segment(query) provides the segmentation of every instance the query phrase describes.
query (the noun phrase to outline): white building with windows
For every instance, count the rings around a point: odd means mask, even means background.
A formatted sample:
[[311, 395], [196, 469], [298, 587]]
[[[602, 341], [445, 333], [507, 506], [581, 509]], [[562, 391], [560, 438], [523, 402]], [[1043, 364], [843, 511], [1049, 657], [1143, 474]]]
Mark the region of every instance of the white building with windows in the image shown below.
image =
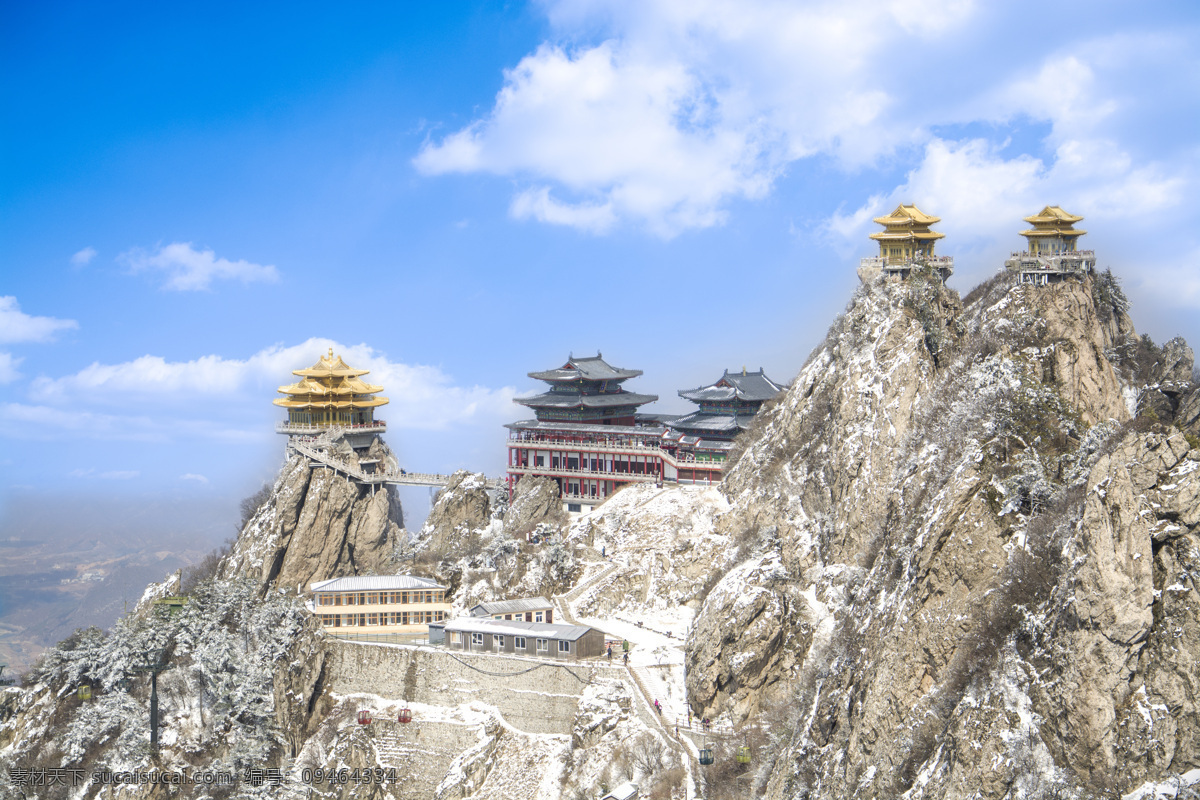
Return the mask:
[[[480, 617], [467, 617], [455, 619], [437, 627], [442, 629], [445, 645], [450, 649], [470, 652], [521, 655], [567, 660], [603, 656], [605, 648], [605, 637], [602, 631], [584, 626], [502, 620]], [[431, 633], [431, 641], [437, 638], [437, 634]]]
[[334, 635], [384, 634], [425, 634], [429, 624], [443, 621], [449, 616], [450, 606], [446, 588], [431, 579], [407, 575], [344, 577], [310, 583], [311, 596], [310, 607], [320, 620], [325, 632]]
[[545, 597], [532, 597], [480, 603], [470, 609], [469, 614], [473, 617], [488, 617], [498, 620], [506, 620], [545, 623], [554, 623], [554, 611], [552, 603]]

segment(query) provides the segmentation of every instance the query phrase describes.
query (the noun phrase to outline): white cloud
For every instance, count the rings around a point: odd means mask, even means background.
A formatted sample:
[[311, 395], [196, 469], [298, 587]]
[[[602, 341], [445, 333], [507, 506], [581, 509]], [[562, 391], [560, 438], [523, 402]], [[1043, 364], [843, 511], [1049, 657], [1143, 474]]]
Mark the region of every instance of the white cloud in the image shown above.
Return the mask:
[[269, 432], [243, 428], [217, 421], [198, 419], [182, 419], [165, 412], [159, 417], [143, 414], [110, 414], [97, 412], [86, 408], [17, 403], [0, 403], [0, 438], [42, 441], [89, 439], [107, 441], [133, 441], [153, 443], [165, 443], [182, 439], [229, 443], [252, 441], [266, 438]]
[[206, 484], [210, 483], [209, 479], [204, 475], [193, 473], [186, 473], [180, 476], [180, 480], [198, 482], [196, 483]]
[[[331, 347], [353, 365], [371, 371], [366, 380], [382, 385], [391, 402], [378, 413], [396, 428], [437, 430], [479, 417], [498, 418], [512, 414], [513, 388], [461, 387], [437, 367], [396, 363], [367, 345], [343, 346], [326, 339], [315, 338], [291, 347], [271, 346], [243, 360], [207, 355], [183, 363], [148, 355], [121, 364], [93, 364], [73, 374], [56, 379], [41, 377], [32, 382], [31, 397], [46, 409], [81, 404], [122, 404], [134, 398], [146, 412], [163, 414], [163, 420], [152, 423], [146, 430], [163, 433], [172, 422], [168, 410], [190, 405], [213, 408], [212, 398], [221, 398], [221, 406], [271, 410], [270, 401], [278, 396], [275, 387], [296, 380], [290, 372], [312, 364]], [[96, 419], [95, 423], [108, 430], [121, 426], [117, 421]]]
[[[613, 36], [598, 45], [571, 50], [545, 43], [508, 72], [491, 112], [467, 127], [423, 147], [413, 163], [424, 173], [483, 172], [516, 177], [521, 183], [511, 209], [514, 215], [603, 233], [619, 219], [640, 222], [661, 236], [723, 223], [728, 200], [763, 197], [790, 161], [825, 151], [857, 164], [871, 160], [912, 137], [909, 131], [877, 135], [893, 100], [873, 69], [881, 51], [903, 46], [905, 35], [921, 41], [945, 35], [971, 16], [971, 2], [945, 2], [945, 12], [915, 15], [904, 4], [879, 2], [865, 4], [764, 2], [751, 5], [722, 0], [688, 3], [661, 0], [618, 7], [551, 3], [548, 12], [568, 40], [603, 18], [611, 23]], [[936, 26], [921, 20], [937, 16]]]
[[[545, 2], [556, 42], [600, 42], [573, 48], [547, 41], [509, 70], [491, 109], [462, 129], [425, 143], [413, 162], [423, 174], [489, 173], [514, 179], [511, 215], [601, 234], [630, 221], [663, 236], [723, 223], [731, 200], [761, 198], [795, 161], [820, 155], [850, 174], [915, 161], [905, 186], [874, 193], [889, 202], [900, 193], [929, 191], [931, 199], [965, 203], [959, 211], [948, 204], [932, 210], [949, 220], [952, 213], [980, 234], [989, 227], [982, 207], [989, 197], [1026, 215], [1047, 202], [1077, 200], [1084, 215], [1101, 215], [1124, 203], [1145, 214], [1184, 203], [1200, 160], [1185, 133], [1173, 134], [1173, 145], [1138, 151], [1149, 117], [1176, 131], [1198, 101], [1194, 83], [1170, 77], [1196, 65], [1194, 41], [1175, 31], [1074, 38], [1068, 33], [1050, 40], [1027, 36], [1029, 7], [994, 7], [962, 0], [919, 5], [895, 0], [856, 3], [710, 0], [653, 0], [617, 5], [590, 0]], [[1006, 148], [1004, 138], [1032, 121], [1049, 125], [1043, 141]], [[968, 176], [1002, 183], [972, 192]], [[1170, 83], [1159, 101], [1147, 89]], [[996, 136], [982, 143], [981, 128]], [[1170, 109], [1182, 109], [1170, 126]]]
[[132, 249], [120, 255], [119, 260], [126, 264], [135, 273], [150, 270], [165, 271], [167, 278], [163, 288], [179, 291], [195, 291], [208, 289], [213, 280], [238, 280], [243, 283], [260, 282], [276, 282], [280, 276], [274, 265], [261, 265], [243, 260], [233, 261], [217, 257], [213, 250], [196, 250], [192, 243], [176, 243], [159, 247], [152, 253], [139, 248]]
[[84, 266], [91, 262], [98, 252], [92, 247], [88, 246], [72, 255], [70, 261], [72, 265], [79, 266]]
[[59, 331], [79, 328], [78, 323], [73, 320], [29, 315], [22, 312], [16, 298], [12, 296], [0, 296], [0, 343], [37, 342], [51, 342]]
[[19, 378], [20, 374], [17, 369], [22, 360], [21, 358], [14, 357], [11, 353], [0, 351], [0, 385], [11, 383]]

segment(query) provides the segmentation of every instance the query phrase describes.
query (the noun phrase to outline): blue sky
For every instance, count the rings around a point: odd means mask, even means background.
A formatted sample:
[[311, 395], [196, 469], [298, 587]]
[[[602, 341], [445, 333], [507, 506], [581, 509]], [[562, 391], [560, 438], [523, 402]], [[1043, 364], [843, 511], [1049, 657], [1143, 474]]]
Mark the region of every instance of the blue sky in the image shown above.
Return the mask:
[[521, 416], [511, 397], [536, 388], [524, 373], [599, 349], [613, 363], [646, 371], [633, 387], [662, 396], [662, 412], [685, 410], [676, 393], [743, 364], [789, 381], [854, 289], [856, 259], [871, 252], [870, 218], [906, 201], [942, 217], [940, 251], [958, 259], [951, 285], [964, 292], [1001, 265], [1027, 215], [1052, 202], [1085, 216], [1086, 242], [1124, 281], [1139, 331], [1199, 342], [1200, 16], [1194, 4], [1063, 3], [899, 2], [583, 2], [516, 4], [174, 4], [4, 4], [0, 20], [0, 513], [17, 495], [173, 497], [230, 504], [273, 474], [282, 455], [273, 390], [332, 345], [386, 386], [389, 442], [411, 470], [503, 469], [503, 423]]

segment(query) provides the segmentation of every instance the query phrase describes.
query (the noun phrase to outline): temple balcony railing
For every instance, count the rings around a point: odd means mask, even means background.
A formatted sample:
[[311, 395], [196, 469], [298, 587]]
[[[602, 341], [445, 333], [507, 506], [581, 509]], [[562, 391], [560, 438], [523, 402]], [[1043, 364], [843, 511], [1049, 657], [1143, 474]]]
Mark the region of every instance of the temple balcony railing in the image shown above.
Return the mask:
[[386, 421], [373, 421], [375, 422], [350, 425], [340, 423], [320, 424], [304, 424], [285, 422], [277, 423], [276, 428], [277, 433], [295, 435], [319, 435], [325, 433], [381, 433], [386, 432], [387, 425]]
[[929, 266], [938, 269], [945, 269], [954, 270], [954, 256], [921, 256], [905, 258], [901, 257], [891, 257], [873, 256], [860, 259], [860, 266], [865, 268], [894, 269], [911, 269], [925, 266]]
[[660, 456], [667, 452], [658, 444], [644, 444], [640, 445], [605, 442], [582, 442], [553, 439], [523, 439], [509, 438], [507, 444], [510, 449], [551, 450], [620, 453]]
[[1095, 252], [1091, 250], [1079, 250], [1054, 253], [1032, 253], [1027, 251], [1013, 252], [1010, 258], [1005, 261], [1005, 265], [1009, 270], [1026, 271], [1081, 272], [1094, 269], [1096, 264]]
[[659, 472], [642, 473], [580, 469], [574, 469], [562, 467], [541, 467], [509, 466], [507, 470], [509, 474], [522, 475], [534, 475], [571, 478], [576, 477], [633, 482], [655, 482], [659, 480]]

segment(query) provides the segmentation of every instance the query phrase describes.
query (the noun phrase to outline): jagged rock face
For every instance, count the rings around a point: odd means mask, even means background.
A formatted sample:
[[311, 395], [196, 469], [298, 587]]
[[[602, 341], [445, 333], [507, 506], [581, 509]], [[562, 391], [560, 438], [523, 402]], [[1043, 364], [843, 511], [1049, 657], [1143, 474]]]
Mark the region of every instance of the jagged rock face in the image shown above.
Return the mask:
[[737, 722], [774, 699], [790, 698], [797, 731], [756, 783], [766, 797], [1004, 796], [1060, 788], [1122, 791], [1198, 767], [1195, 659], [1200, 643], [1196, 622], [1197, 456], [1179, 432], [1130, 421], [1129, 393], [1104, 351], [1133, 332], [1122, 314], [1098, 314], [1089, 280], [1046, 287], [1016, 286], [999, 277], [980, 289], [965, 307], [936, 287], [880, 282], [864, 285], [782, 401], [761, 413], [725, 483], [732, 505], [718, 525], [732, 539], [750, 537], [755, 547], [707, 598], [689, 639], [689, 699], [708, 716], [727, 711]]
[[471, 473], [461, 470], [452, 475], [446, 486], [440, 493], [429, 514], [418, 538], [420, 547], [432, 553], [445, 554], [462, 551], [469, 538], [477, 531], [487, 526], [491, 517], [491, 503], [486, 484], [486, 477], [481, 473]]
[[504, 531], [506, 535], [516, 538], [522, 538], [540, 524], [549, 524], [561, 527], [565, 525], [567, 518], [563, 510], [557, 483], [551, 478], [539, 476], [525, 476], [517, 484], [507, 511], [504, 516]]
[[571, 524], [568, 541], [589, 544], [597, 557], [603, 553], [613, 566], [605, 580], [577, 602], [577, 607], [584, 615], [604, 617], [631, 604], [663, 614], [680, 614], [690, 617], [708, 587], [717, 581], [732, 556], [729, 537], [717, 530], [719, 516], [729, 508], [726, 500], [716, 488], [681, 486], [660, 489], [648, 483], [624, 487], [596, 510]]
[[306, 590], [311, 582], [346, 575], [384, 574], [394, 571], [393, 553], [403, 533], [397, 521], [403, 519], [399, 499], [388, 490], [366, 487], [323, 467], [310, 468], [307, 457], [294, 455], [280, 472], [269, 498], [246, 525], [221, 571], [225, 579], [248, 574], [261, 582], [264, 588], [274, 586]]

